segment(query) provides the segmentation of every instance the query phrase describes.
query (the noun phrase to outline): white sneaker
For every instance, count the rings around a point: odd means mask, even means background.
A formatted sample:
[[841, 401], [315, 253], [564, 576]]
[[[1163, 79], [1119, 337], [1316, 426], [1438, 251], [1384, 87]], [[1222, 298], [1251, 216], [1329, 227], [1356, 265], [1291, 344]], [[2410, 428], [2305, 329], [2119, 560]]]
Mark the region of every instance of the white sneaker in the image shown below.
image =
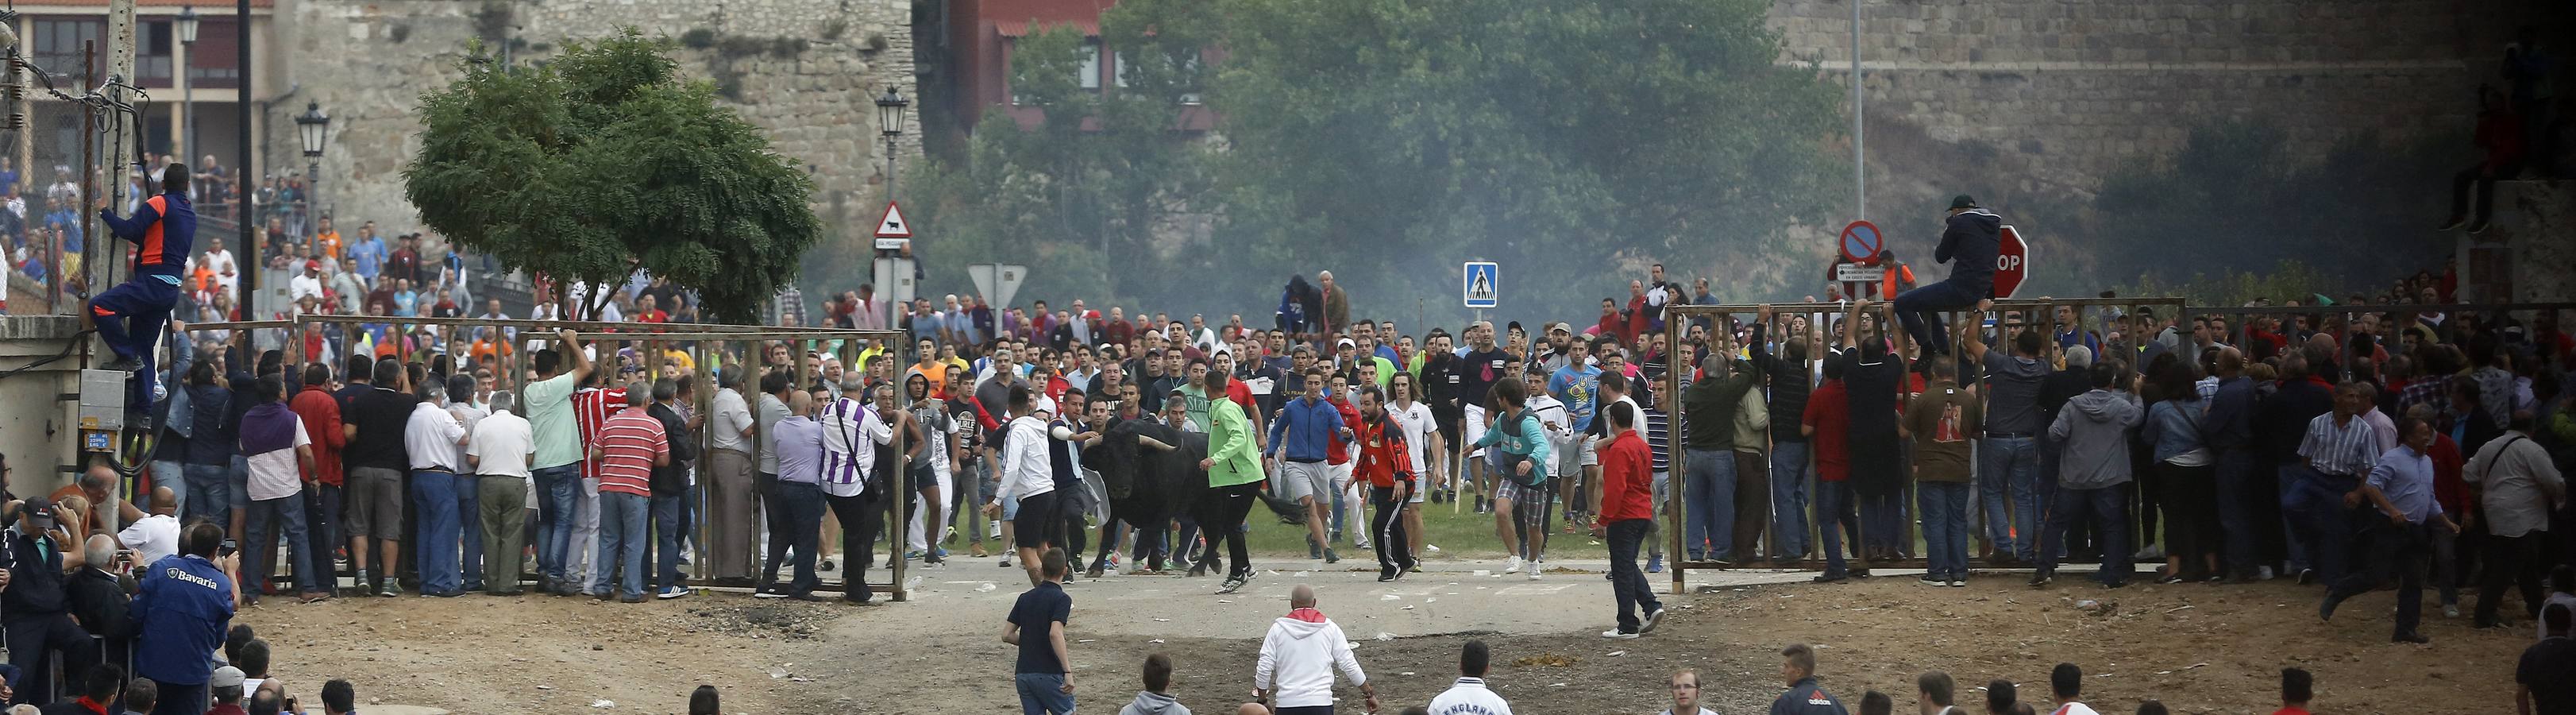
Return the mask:
[[1424, 549], [1426, 553], [1436, 554], [1441, 552], [1441, 549], [1435, 545], [1425, 544]]
[[1507, 562], [1506, 566], [1499, 573], [1505, 575], [1515, 574], [1522, 568], [1524, 564], [1521, 558], [1517, 556], [1511, 556]]
[[1527, 576], [1528, 580], [1535, 581], [1542, 579], [1540, 569], [1534, 565], [1529, 570]]
[[2276, 577], [2273, 567], [2269, 565], [2258, 566], [2257, 572], [2259, 580], [2271, 580]]
[[1602, 632], [1601, 637], [1608, 639], [1617, 639], [1621, 640], [1630, 639], [1635, 639], [1640, 637], [1640, 633], [1634, 632], [1626, 632], [1615, 629]]

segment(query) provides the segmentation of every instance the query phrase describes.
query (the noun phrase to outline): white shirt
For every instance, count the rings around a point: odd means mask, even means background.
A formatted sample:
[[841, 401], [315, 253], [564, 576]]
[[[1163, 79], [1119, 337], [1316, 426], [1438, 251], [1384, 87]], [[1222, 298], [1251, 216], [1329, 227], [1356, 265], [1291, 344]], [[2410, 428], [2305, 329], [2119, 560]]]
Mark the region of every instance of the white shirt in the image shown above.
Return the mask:
[[290, 299], [299, 301], [308, 297], [321, 300], [324, 291], [321, 277], [299, 273], [289, 280], [290, 288]]
[[451, 403], [447, 410], [449, 414], [457, 418], [461, 426], [462, 436], [467, 437], [469, 444], [460, 444], [453, 448], [454, 460], [451, 466], [458, 470], [458, 474], [479, 474], [468, 459], [470, 438], [481, 421], [489, 416], [489, 410], [472, 405], [470, 398], [466, 404]]
[[1002, 479], [994, 503], [1007, 503], [1006, 500], [1049, 493], [1055, 488], [1049, 458], [1049, 430], [1046, 422], [1030, 415], [1015, 417], [1008, 425], [1002, 452]]
[[747, 454], [753, 451], [750, 439], [742, 436], [742, 431], [754, 425], [753, 418], [742, 395], [738, 390], [727, 388], [718, 391], [713, 398], [709, 422], [713, 447]]
[[418, 404], [406, 423], [404, 438], [411, 468], [415, 470], [441, 469], [453, 472], [456, 468], [451, 462], [456, 460], [456, 446], [465, 433], [460, 422], [443, 408], [430, 402], [425, 401]]
[[876, 449], [859, 441], [876, 444], [889, 444], [893, 437], [892, 428], [866, 403], [844, 396], [823, 410], [818, 419], [822, 423], [824, 453], [823, 472], [819, 482], [828, 496], [853, 497], [864, 492], [868, 475], [875, 467]]
[[1453, 686], [1433, 699], [1428, 708], [1429, 715], [1511, 715], [1511, 709], [1501, 696], [1487, 688], [1482, 678], [1472, 677], [1460, 677]]
[[253, 501], [273, 500], [294, 495], [301, 490], [301, 472], [296, 448], [310, 446], [311, 440], [301, 418], [294, 420], [294, 434], [291, 444], [284, 448], [247, 456], [248, 474], [246, 484], [246, 496]]
[[1427, 442], [1431, 435], [1436, 433], [1437, 425], [1427, 404], [1415, 402], [1408, 407], [1400, 407], [1392, 402], [1387, 405], [1388, 411], [1395, 416], [1402, 429], [1410, 456], [1411, 468], [1419, 475], [1427, 471]]
[[529, 462], [533, 452], [532, 424], [523, 418], [505, 410], [494, 412], [476, 423], [466, 453], [475, 460], [472, 472], [479, 475], [525, 477], [530, 476]]
[[2050, 711], [2050, 715], [2100, 715], [2094, 710], [2081, 702], [2066, 702], [2054, 710]]
[[177, 543], [180, 531], [180, 524], [176, 517], [169, 515], [149, 515], [128, 526], [118, 534], [118, 540], [128, 548], [135, 550], [140, 563], [150, 564], [177, 553]]

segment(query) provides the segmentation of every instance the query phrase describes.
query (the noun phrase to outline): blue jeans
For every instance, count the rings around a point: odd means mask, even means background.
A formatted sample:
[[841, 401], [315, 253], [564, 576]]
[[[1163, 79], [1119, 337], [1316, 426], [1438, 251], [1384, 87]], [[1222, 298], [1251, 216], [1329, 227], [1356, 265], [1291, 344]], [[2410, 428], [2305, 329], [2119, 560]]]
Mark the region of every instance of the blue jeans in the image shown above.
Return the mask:
[[[281, 530], [287, 543], [294, 581], [300, 592], [310, 593], [324, 590], [319, 579], [328, 572], [316, 563], [327, 563], [316, 558], [308, 537], [304, 493], [299, 493], [276, 499], [252, 501], [246, 517], [249, 542], [242, 550], [245, 556], [244, 571], [264, 584], [275, 571], [275, 540]], [[278, 526], [273, 531], [272, 521]]]
[[[1977, 450], [1979, 464], [1976, 477], [1987, 534], [1996, 554], [2008, 554], [2025, 561], [2036, 561], [2034, 554], [2044, 506], [2039, 493], [2039, 447], [2037, 438], [1983, 438]], [[2012, 502], [2007, 507], [2007, 494]]]
[[248, 463], [246, 457], [238, 454], [232, 457], [227, 469], [227, 488], [226, 495], [227, 501], [216, 507], [231, 510], [246, 510], [249, 502], [247, 495]]
[[1609, 573], [1617, 606], [1617, 628], [1623, 632], [1637, 632], [1641, 624], [1640, 615], [1654, 613], [1662, 608], [1637, 562], [1638, 551], [1652, 524], [1651, 519], [1626, 519], [1610, 523], [1606, 529], [1610, 558]]
[[2061, 485], [2054, 496], [2047, 534], [2050, 541], [2039, 550], [2044, 557], [2040, 563], [2041, 573], [2053, 573], [2058, 560], [2057, 554], [2072, 530], [2090, 526], [2100, 535], [2098, 542], [2103, 560], [2097, 580], [2105, 584], [2124, 583], [2132, 571], [2130, 536], [2126, 511], [2126, 491], [2121, 485], [2098, 488], [2068, 488]]
[[345, 505], [343, 487], [317, 483], [309, 486], [299, 497], [307, 499], [306, 512], [310, 535], [310, 542], [315, 550], [315, 564], [325, 569], [320, 575], [328, 575], [336, 586], [336, 574], [333, 554], [346, 546], [346, 537], [340, 526]]
[[477, 475], [460, 473], [455, 475], [453, 488], [455, 492], [454, 504], [462, 543], [461, 570], [465, 590], [479, 591], [484, 589], [483, 546], [480, 523], [479, 479]]
[[2285, 564], [2291, 574], [2311, 567], [2307, 539], [2299, 522], [2297, 507], [2300, 492], [2300, 484], [2309, 470], [2304, 464], [2281, 464], [2276, 467], [2276, 490], [2282, 529]]
[[[1068, 715], [1074, 712], [1075, 704], [1072, 695], [1062, 689], [1064, 678], [1063, 674], [1019, 673], [1014, 677], [1023, 715]], [[1025, 633], [1021, 637], [1033, 637]]]
[[[179, 514], [187, 514], [187, 499], [189, 491], [185, 476], [185, 465], [177, 461], [153, 461], [149, 465], [152, 486], [158, 487], [166, 486], [172, 490], [176, 500], [175, 505]], [[148, 491], [134, 494], [137, 507], [148, 512], [150, 507]]]
[[642, 597], [644, 578], [643, 558], [647, 528], [648, 497], [620, 492], [602, 491], [599, 496], [600, 531], [595, 566], [599, 570], [598, 586], [592, 595], [607, 595], [613, 586], [609, 578], [612, 569], [616, 569], [617, 579], [614, 585], [620, 596], [635, 598]]
[[1816, 506], [1818, 523], [1827, 562], [1824, 575], [1838, 577], [1848, 573], [1844, 546], [1845, 526], [1856, 525], [1852, 492], [1848, 482], [1821, 481], [1817, 483]]
[[1774, 445], [1769, 467], [1772, 498], [1775, 506], [1773, 525], [1773, 557], [1793, 559], [1803, 558], [1808, 549], [1807, 536], [1808, 524], [1806, 516], [1809, 442], [1779, 442]]
[[819, 485], [812, 483], [779, 481], [774, 484], [772, 493], [766, 503], [771, 507], [770, 537], [758, 584], [764, 587], [775, 586], [778, 568], [793, 554], [791, 583], [783, 588], [790, 594], [809, 593], [820, 585], [816, 570], [820, 523], [826, 503]]
[[459, 556], [460, 528], [457, 511], [456, 478], [452, 472], [432, 470], [414, 470], [409, 485], [411, 499], [416, 508], [414, 543], [415, 563], [420, 576], [422, 594], [441, 594], [461, 591]]
[[2321, 582], [2331, 584], [2343, 580], [2353, 569], [2351, 559], [2356, 543], [2353, 515], [2356, 511], [2346, 507], [2342, 500], [2344, 495], [2358, 488], [2360, 482], [2356, 477], [2326, 475], [2302, 466], [2295, 492], [2284, 505], [2285, 512], [2291, 514], [2291, 533], [2306, 545], [2311, 560]]
[[1735, 456], [1732, 450], [1707, 450], [1689, 449], [1686, 454], [1687, 475], [1684, 487], [1685, 505], [1685, 551], [1691, 559], [1724, 558], [1733, 553], [1732, 535], [1735, 515], [1733, 506], [1736, 476]]
[[536, 480], [539, 497], [538, 560], [540, 570], [547, 581], [559, 581], [566, 577], [568, 553], [573, 527], [575, 498], [581, 476], [580, 462], [561, 466], [535, 469], [531, 474]]
[[1978, 288], [1957, 280], [1945, 280], [1905, 292], [1895, 297], [1891, 305], [1903, 327], [1916, 343], [1925, 347], [1929, 354], [1948, 354], [1950, 345], [1943, 319], [1937, 311], [1969, 308], [1987, 297], [1991, 287]]
[[189, 498], [185, 500], [185, 507], [181, 514], [182, 524], [205, 518], [221, 525], [229, 522], [229, 464], [192, 464], [184, 465], [184, 480]]
[[1967, 569], [1967, 516], [1969, 483], [1921, 481], [1917, 483], [1917, 497], [1922, 520], [1929, 574], [1939, 579], [1964, 579]]
[[682, 520], [686, 495], [651, 496], [649, 506], [653, 527], [653, 537], [656, 557], [655, 582], [658, 587], [668, 588], [682, 585], [679, 569], [679, 544], [683, 529]]
[[2256, 552], [2257, 538], [2253, 528], [2253, 500], [2258, 498], [2253, 485], [2255, 462], [2252, 451], [2241, 448], [2216, 450], [2216, 474], [2217, 510], [2222, 536], [2222, 563], [2230, 570], [2250, 571], [2256, 567], [2258, 559]]

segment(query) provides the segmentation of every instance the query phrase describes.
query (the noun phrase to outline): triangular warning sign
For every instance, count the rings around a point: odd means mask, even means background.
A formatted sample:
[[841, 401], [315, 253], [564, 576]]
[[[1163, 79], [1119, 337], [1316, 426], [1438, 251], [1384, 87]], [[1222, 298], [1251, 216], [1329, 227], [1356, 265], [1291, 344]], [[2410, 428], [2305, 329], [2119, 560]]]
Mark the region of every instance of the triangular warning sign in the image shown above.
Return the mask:
[[898, 203], [890, 201], [888, 206], [881, 219], [874, 235], [880, 238], [909, 238], [913, 235], [910, 226], [900, 212]]

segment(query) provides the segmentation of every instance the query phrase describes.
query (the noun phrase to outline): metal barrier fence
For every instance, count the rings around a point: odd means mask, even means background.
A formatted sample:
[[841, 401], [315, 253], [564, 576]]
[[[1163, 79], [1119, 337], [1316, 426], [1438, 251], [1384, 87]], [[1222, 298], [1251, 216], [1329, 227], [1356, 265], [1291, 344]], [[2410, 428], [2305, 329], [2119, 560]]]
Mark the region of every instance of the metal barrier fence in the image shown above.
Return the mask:
[[[717, 386], [716, 372], [724, 365], [758, 365], [761, 349], [773, 343], [788, 344], [794, 382], [801, 382], [826, 342], [835, 341], [844, 363], [854, 362], [862, 342], [890, 347], [883, 355], [894, 359], [907, 344], [901, 331], [731, 325], [460, 318], [395, 318], [384, 316], [301, 315], [292, 319], [188, 324], [187, 333], [228, 331], [235, 342], [246, 347], [252, 331], [289, 330], [281, 344], [301, 355], [293, 334], [309, 325], [382, 326], [437, 326], [490, 329], [509, 347], [494, 354], [495, 387], [525, 394], [515, 378], [524, 374], [528, 342], [553, 339], [553, 330], [572, 329], [589, 344], [608, 343], [639, 348], [640, 371], [648, 381], [681, 376], [665, 370], [671, 348], [688, 355], [695, 386]], [[898, 459], [887, 485], [897, 498], [885, 500], [890, 582], [868, 584], [899, 602], [908, 600], [906, 561], [902, 558], [915, 499], [907, 460]], [[710, 519], [691, 518], [689, 580], [692, 585], [743, 585], [735, 582], [717, 583], [709, 565]], [[697, 430], [700, 485], [690, 496], [696, 514], [707, 515], [709, 484], [705, 468], [715, 440], [707, 429]], [[710, 414], [716, 389], [696, 389], [692, 406], [699, 415]], [[760, 529], [754, 528], [747, 557], [756, 575], [762, 560]], [[754, 508], [755, 525], [764, 523], [766, 495], [759, 495]], [[898, 455], [909, 448], [900, 430], [892, 446]], [[336, 545], [315, 545], [316, 553], [327, 554]], [[746, 368], [744, 382], [755, 382], [758, 374]], [[843, 581], [825, 581], [823, 588], [841, 588]], [[762, 438], [756, 419], [751, 444]], [[345, 360], [348, 355], [326, 354], [325, 360]], [[601, 349], [603, 359], [613, 359], [614, 350]], [[148, 455], [149, 439], [136, 449]], [[747, 403], [763, 396], [745, 393]], [[290, 573], [279, 573], [277, 580], [291, 579]], [[244, 347], [245, 359], [258, 354]], [[450, 335], [450, 345], [464, 342]], [[336, 373], [339, 365], [324, 365]]]
[[[1728, 317], [1768, 309], [1778, 325], [1766, 326], [1766, 336], [1789, 337], [1778, 329], [1796, 315], [1807, 316], [1811, 328], [1821, 330], [1833, 315], [1855, 321], [1864, 315], [1876, 319], [1866, 334], [1854, 326], [1852, 332], [1859, 339], [1889, 340], [1892, 355], [1907, 355], [1909, 336], [1890, 324], [1898, 322], [1889, 303], [1872, 301], [1863, 315], [1849, 303], [1816, 303], [1677, 305], [1666, 308], [1664, 336], [1668, 345], [1681, 346], [1688, 325], [1700, 317]], [[1689, 451], [1682, 436], [1689, 419], [1681, 407], [1683, 375], [1697, 366], [1676, 364], [1668, 366], [1656, 404], [1668, 414], [1671, 433], [1665, 523], [1673, 593], [1683, 593], [1688, 569], [1728, 569], [1740, 566], [1715, 559], [1690, 560], [1686, 556]], [[1986, 313], [1996, 314], [1998, 328], [2033, 327], [2050, 336], [2056, 332], [2056, 307], [2071, 308], [2080, 327], [2088, 310], [2151, 307], [2181, 313], [2184, 302], [2181, 298], [2073, 298], [2069, 299], [2009, 299], [1993, 301]], [[1832, 516], [1806, 519], [1808, 552], [1799, 558], [1810, 563], [1821, 549], [1821, 529], [1837, 527]], [[1911, 515], [1913, 479], [1899, 479], [1905, 490], [1896, 496], [1898, 512]], [[1730, 355], [1739, 345], [1723, 323], [1710, 336]], [[1775, 517], [1765, 516], [1769, 523], [1756, 540], [1764, 546], [1780, 538]], [[1957, 333], [1963, 317], [1976, 311], [1944, 311], [1949, 332]], [[1914, 543], [1914, 519], [1899, 518], [1902, 544]], [[1812, 376], [1825, 352], [1811, 349], [1801, 367]], [[1899, 379], [1897, 400], [1900, 408], [1911, 394], [1911, 379]], [[1812, 467], [1800, 470], [1809, 495], [1817, 494]], [[1865, 528], [1854, 528], [1855, 539], [1844, 547], [1857, 551], [1868, 534]], [[1737, 543], [1734, 548], [1739, 553], [1760, 553], [1755, 544]], [[1769, 475], [1737, 475], [1737, 479], [1758, 478], [1768, 483]], [[2021, 313], [2023, 321], [2001, 320], [2009, 313]], [[1900, 561], [1904, 565], [1922, 565], [1922, 558]], [[2046, 341], [2053, 355], [2056, 340]], [[1776, 515], [1777, 509], [1766, 509], [1765, 515]], [[1790, 339], [1811, 339], [1804, 334]]]

